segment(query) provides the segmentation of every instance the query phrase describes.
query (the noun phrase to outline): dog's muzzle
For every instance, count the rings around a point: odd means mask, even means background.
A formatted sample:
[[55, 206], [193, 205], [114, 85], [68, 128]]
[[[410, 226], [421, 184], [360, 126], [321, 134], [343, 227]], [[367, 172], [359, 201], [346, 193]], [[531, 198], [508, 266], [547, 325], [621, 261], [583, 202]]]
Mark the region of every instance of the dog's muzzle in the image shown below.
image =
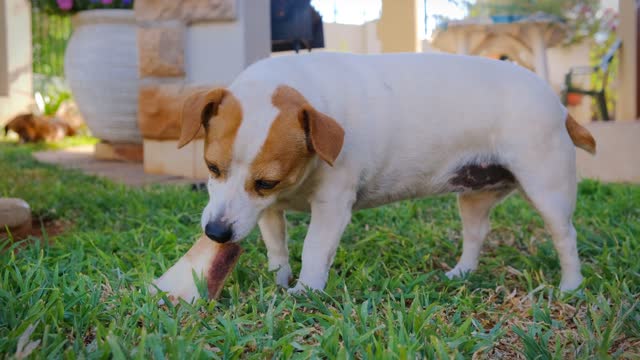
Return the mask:
[[223, 221], [219, 220], [215, 220], [207, 223], [205, 227], [205, 233], [208, 238], [216, 242], [221, 243], [225, 243], [231, 240], [233, 235], [232, 226]]

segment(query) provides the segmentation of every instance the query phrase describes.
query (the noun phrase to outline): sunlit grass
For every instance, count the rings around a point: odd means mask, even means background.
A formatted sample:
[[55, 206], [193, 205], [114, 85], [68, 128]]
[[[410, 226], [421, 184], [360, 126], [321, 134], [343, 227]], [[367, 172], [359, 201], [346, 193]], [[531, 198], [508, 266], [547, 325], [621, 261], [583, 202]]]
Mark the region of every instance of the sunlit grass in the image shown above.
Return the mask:
[[[39, 358], [280, 358], [470, 358], [474, 355], [493, 358], [638, 358], [640, 354], [640, 185], [606, 185], [591, 181], [581, 182], [575, 224], [579, 234], [579, 249], [584, 263], [585, 287], [580, 294], [562, 297], [557, 290], [559, 267], [555, 250], [539, 216], [518, 195], [507, 200], [492, 213], [493, 230], [485, 244], [479, 271], [461, 280], [447, 280], [442, 273], [460, 256], [460, 225], [454, 196], [404, 202], [356, 213], [346, 232], [332, 268], [326, 293], [294, 298], [276, 286], [267, 266], [265, 250], [256, 231], [242, 245], [246, 249], [218, 301], [162, 307], [144, 289], [149, 280], [163, 272], [188, 249], [198, 234], [199, 212], [206, 202], [206, 194], [189, 191], [189, 187], [159, 186], [136, 189], [35, 162], [30, 153], [44, 146], [22, 146], [0, 142], [0, 196], [22, 197], [30, 203], [36, 216], [69, 220], [70, 226], [63, 235], [47, 241], [26, 240], [30, 246], [18, 252], [6, 251], [0, 254], [0, 354], [15, 355], [19, 338], [31, 324], [36, 327], [27, 340], [38, 342], [31, 356]], [[302, 243], [309, 217], [304, 214], [289, 214], [293, 272], [299, 271]], [[0, 247], [15, 246], [10, 239], [0, 238]], [[67, 140], [66, 146], [92, 140]]]

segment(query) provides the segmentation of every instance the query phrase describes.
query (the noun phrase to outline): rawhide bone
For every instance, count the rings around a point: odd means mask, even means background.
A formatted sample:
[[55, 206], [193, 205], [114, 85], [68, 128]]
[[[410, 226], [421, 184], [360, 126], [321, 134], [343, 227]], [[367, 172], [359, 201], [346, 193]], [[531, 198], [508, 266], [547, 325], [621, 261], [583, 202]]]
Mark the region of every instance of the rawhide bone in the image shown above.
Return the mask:
[[218, 297], [227, 278], [231, 273], [237, 262], [242, 252], [242, 248], [237, 243], [232, 243], [220, 244], [207, 239], [211, 242], [216, 245], [217, 251], [212, 260], [208, 272], [207, 283], [209, 299], [214, 299]]
[[214, 299], [218, 297], [227, 278], [232, 271], [242, 252], [242, 248], [236, 243], [219, 244], [202, 235], [183, 257], [160, 277], [154, 281], [150, 289], [154, 294], [157, 288], [168, 293], [170, 301], [177, 302], [180, 297], [189, 303], [200, 296], [193, 276], [194, 271], [197, 276], [206, 278], [209, 299]]

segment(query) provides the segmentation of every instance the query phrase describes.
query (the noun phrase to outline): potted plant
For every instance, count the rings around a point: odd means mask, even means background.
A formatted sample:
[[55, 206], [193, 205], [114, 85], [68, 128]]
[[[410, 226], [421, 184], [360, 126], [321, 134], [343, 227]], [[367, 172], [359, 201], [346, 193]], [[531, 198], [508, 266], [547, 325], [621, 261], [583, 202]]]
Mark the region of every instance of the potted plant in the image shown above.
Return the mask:
[[138, 90], [138, 62], [136, 38], [136, 24], [133, 9], [133, 0], [46, 0], [45, 11], [72, 16], [73, 33], [67, 45], [64, 62], [65, 76], [80, 111], [93, 135], [105, 141], [115, 143], [141, 143], [142, 139], [137, 124]]
[[574, 93], [568, 93], [567, 96], [567, 105], [570, 106], [577, 106], [581, 104], [583, 96], [582, 94]]

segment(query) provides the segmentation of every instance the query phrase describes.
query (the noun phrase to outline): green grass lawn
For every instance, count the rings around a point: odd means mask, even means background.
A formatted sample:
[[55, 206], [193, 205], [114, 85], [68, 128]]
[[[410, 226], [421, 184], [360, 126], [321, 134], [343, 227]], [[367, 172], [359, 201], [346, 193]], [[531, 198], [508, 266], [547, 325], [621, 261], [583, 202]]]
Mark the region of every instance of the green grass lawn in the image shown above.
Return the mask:
[[[25, 198], [39, 218], [64, 220], [69, 226], [65, 233], [52, 239], [30, 240], [26, 250], [0, 252], [0, 357], [10, 357], [31, 344], [34, 358], [310, 358], [537, 358], [640, 358], [640, 186], [603, 184], [592, 181], [581, 182], [575, 222], [585, 281], [582, 293], [563, 296], [557, 290], [560, 272], [557, 257], [540, 217], [520, 196], [513, 196], [492, 212], [493, 230], [484, 246], [479, 271], [462, 280], [447, 280], [443, 274], [460, 256], [461, 227], [454, 196], [403, 202], [355, 214], [338, 251], [325, 294], [296, 297], [277, 287], [267, 267], [266, 251], [256, 231], [242, 243], [245, 251], [218, 300], [159, 307], [144, 288], [151, 279], [160, 275], [188, 249], [199, 234], [200, 213], [208, 196], [185, 187], [161, 186], [133, 189], [83, 174], [37, 163], [30, 155], [35, 148], [0, 141], [0, 196]], [[309, 215], [292, 213], [288, 215], [293, 269], [296, 275], [300, 268], [299, 258]], [[0, 246], [19, 246], [0, 237]]]

